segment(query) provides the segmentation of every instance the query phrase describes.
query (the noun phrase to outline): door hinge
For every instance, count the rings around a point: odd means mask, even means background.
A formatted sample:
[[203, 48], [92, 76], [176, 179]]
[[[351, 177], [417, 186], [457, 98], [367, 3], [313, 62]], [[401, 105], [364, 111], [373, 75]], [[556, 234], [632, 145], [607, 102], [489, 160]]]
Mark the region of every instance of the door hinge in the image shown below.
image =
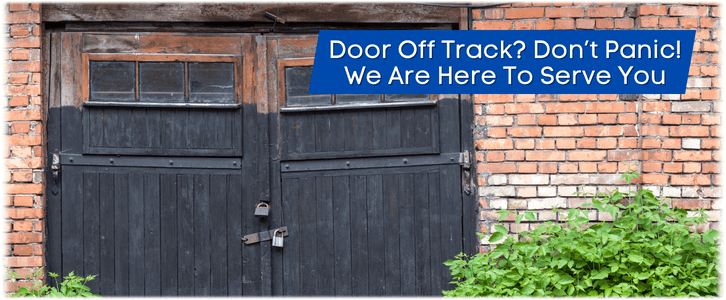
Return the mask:
[[470, 195], [472, 193], [471, 184], [472, 179], [471, 172], [471, 159], [470, 154], [468, 150], [465, 150], [459, 154], [459, 163], [462, 168], [462, 183], [463, 191], [466, 195]]
[[471, 168], [471, 163], [470, 154], [468, 150], [464, 150], [466, 151], [459, 153], [459, 164], [461, 165], [463, 169], [468, 170]]

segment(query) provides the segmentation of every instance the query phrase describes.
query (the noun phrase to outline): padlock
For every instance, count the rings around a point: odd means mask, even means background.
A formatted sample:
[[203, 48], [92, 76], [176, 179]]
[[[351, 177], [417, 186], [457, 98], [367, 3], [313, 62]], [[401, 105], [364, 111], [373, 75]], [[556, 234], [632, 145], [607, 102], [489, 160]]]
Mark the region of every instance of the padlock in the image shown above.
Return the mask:
[[269, 204], [268, 204], [264, 202], [260, 202], [256, 207], [254, 214], [255, 216], [260, 217], [267, 217], [269, 214]]
[[[278, 229], [274, 231], [272, 241], [272, 246], [282, 248], [283, 246], [283, 242], [284, 236], [283, 232], [280, 231], [280, 229]], [[279, 237], [278, 235], [279, 232]]]

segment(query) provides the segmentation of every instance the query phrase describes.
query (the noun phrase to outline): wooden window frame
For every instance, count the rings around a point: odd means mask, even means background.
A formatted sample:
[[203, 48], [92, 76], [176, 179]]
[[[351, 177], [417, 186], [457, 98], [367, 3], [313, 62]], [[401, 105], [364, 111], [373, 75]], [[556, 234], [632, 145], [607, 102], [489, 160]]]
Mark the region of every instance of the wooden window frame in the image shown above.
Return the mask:
[[439, 97], [435, 94], [429, 94], [429, 101], [386, 101], [382, 93], [381, 96], [381, 101], [373, 103], [338, 104], [335, 100], [335, 94], [332, 94], [332, 105], [292, 106], [287, 106], [286, 99], [286, 86], [285, 68], [290, 67], [313, 66], [314, 58], [290, 58], [288, 59], [279, 59], [277, 62], [277, 79], [278, 85], [277, 87], [279, 98], [278, 106], [281, 112], [319, 111], [332, 110], [357, 109], [364, 108], [393, 107], [423, 106], [436, 105]]
[[[91, 61], [136, 62], [136, 68], [135, 69], [136, 75], [135, 79], [136, 89], [135, 101], [128, 102], [114, 101], [104, 101], [98, 105], [111, 105], [116, 104], [123, 106], [131, 104], [152, 105], [172, 106], [208, 105], [229, 105], [229, 103], [192, 103], [188, 102], [170, 103], [143, 102], [139, 100], [139, 85], [138, 62], [229, 62], [234, 63], [234, 98], [233, 105], [237, 106], [244, 102], [241, 86], [244, 81], [240, 76], [239, 71], [243, 63], [241, 55], [220, 55], [198, 54], [189, 55], [179, 54], [123, 54], [113, 53], [109, 54], [95, 53], [81, 53], [81, 99], [85, 106], [91, 104], [90, 97], [90, 72], [89, 67]], [[185, 67], [185, 94], [188, 93], [188, 72]]]

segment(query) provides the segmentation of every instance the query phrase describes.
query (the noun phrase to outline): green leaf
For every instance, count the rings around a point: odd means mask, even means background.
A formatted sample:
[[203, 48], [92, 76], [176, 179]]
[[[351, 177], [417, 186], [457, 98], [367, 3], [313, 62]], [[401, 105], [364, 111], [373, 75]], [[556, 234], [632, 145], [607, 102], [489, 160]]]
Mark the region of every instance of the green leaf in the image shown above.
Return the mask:
[[491, 243], [497, 242], [503, 238], [503, 234], [500, 232], [495, 232], [489, 237], [488, 241]]
[[508, 231], [504, 226], [500, 225], [496, 224], [498, 225], [495, 225], [495, 230], [500, 233], [504, 235], [505, 235], [509, 232]]
[[525, 214], [525, 219], [529, 220], [530, 221], [536, 221], [536, 219], [534, 213], [530, 211], [527, 211]]

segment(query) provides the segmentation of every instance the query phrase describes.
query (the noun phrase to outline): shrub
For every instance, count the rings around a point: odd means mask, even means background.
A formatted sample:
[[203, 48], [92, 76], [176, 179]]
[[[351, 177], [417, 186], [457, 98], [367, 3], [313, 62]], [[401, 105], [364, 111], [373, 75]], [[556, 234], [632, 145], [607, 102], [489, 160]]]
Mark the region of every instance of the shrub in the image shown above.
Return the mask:
[[[717, 243], [718, 231], [706, 230], [700, 233], [690, 230], [706, 223], [707, 215], [701, 210], [691, 213], [677, 207], [669, 208], [666, 199], [657, 199], [649, 189], [639, 189], [625, 193], [615, 191], [593, 195], [577, 193], [592, 200], [585, 205], [614, 216], [614, 221], [598, 223], [588, 227], [587, 213], [579, 209], [568, 209], [562, 222], [547, 222], [528, 232], [521, 233], [519, 242], [509, 236], [491, 252], [470, 257], [462, 254], [444, 263], [450, 268], [457, 288], [442, 293], [446, 296], [456, 297], [467, 296], [598, 296], [717, 296], [719, 283]], [[495, 225], [496, 231], [488, 237], [490, 242], [501, 240], [507, 233], [506, 227]], [[525, 212], [516, 216], [517, 224], [524, 219], [535, 222], [534, 212]], [[628, 182], [640, 175], [630, 170], [620, 177]], [[502, 209], [499, 221], [503, 220], [510, 212]]]
[[[90, 289], [84, 284], [94, 279], [97, 275], [90, 275], [86, 277], [82, 277], [76, 276], [72, 271], [68, 275], [64, 277], [64, 281], [58, 286], [57, 277], [60, 275], [50, 272], [49, 275], [54, 278], [57, 287], [52, 287], [48, 285], [43, 285], [35, 281], [32, 288], [25, 287], [21, 287], [15, 292], [9, 294], [10, 297], [100, 297], [99, 295], [91, 294]], [[16, 272], [9, 269], [7, 276], [13, 283], [21, 276]], [[40, 276], [42, 273], [43, 268], [41, 268], [33, 274], [25, 277], [26, 280]]]

